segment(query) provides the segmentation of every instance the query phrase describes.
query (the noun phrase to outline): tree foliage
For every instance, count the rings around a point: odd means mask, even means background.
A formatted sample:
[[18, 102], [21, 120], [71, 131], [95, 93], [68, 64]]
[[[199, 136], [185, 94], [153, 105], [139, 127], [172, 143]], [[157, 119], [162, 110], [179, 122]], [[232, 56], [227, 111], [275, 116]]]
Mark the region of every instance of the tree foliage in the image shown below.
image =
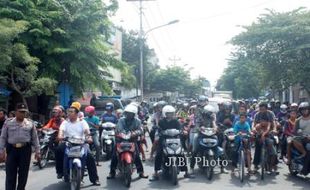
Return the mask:
[[38, 77], [37, 73], [38, 69], [39, 59], [30, 55], [27, 48], [20, 40], [20, 35], [28, 29], [29, 23], [25, 21], [15, 21], [11, 19], [0, 19], [0, 47], [2, 51], [0, 53], [0, 61], [1, 65], [0, 70], [0, 84], [7, 86], [16, 91], [22, 98], [24, 103], [27, 104], [25, 98], [34, 94], [52, 93], [55, 87], [56, 81], [50, 79], [45, 77]]
[[[231, 63], [219, 82], [219, 87], [228, 87], [235, 90], [235, 94], [240, 94], [238, 89], [232, 84], [227, 84], [233, 82], [227, 78], [234, 76], [235, 71], [240, 71], [243, 64], [249, 72], [257, 82], [249, 81], [249, 85], [259, 86], [263, 89], [283, 90], [292, 85], [299, 84], [303, 86], [306, 91], [310, 92], [310, 38], [310, 12], [302, 8], [290, 12], [280, 13], [270, 10], [265, 14], [258, 17], [257, 21], [248, 26], [244, 27], [245, 31], [234, 37], [230, 42], [235, 46], [236, 50], [233, 56], [234, 61]], [[226, 79], [226, 85], [222, 84]], [[251, 69], [256, 72], [251, 73]]]
[[[123, 33], [123, 37], [122, 38], [123, 42], [122, 51], [122, 60], [127, 63], [131, 66], [131, 72], [135, 75], [138, 82], [140, 82], [140, 57], [139, 38], [138, 33], [134, 31], [126, 31], [123, 29], [121, 29]], [[149, 48], [145, 41], [144, 40], [143, 57], [143, 77], [144, 87], [145, 89], [149, 89], [151, 82], [154, 78], [156, 71], [160, 68], [157, 64], [156, 55], [153, 50]]]
[[110, 52], [111, 48], [107, 45], [106, 40], [109, 36], [111, 23], [108, 16], [114, 13], [117, 7], [117, 1], [112, 0], [109, 5], [104, 4], [101, 0], [32, 0], [2, 0], [0, 3], [0, 18], [9, 18], [18, 21], [24, 21], [28, 23], [27, 29], [20, 36], [21, 43], [29, 50], [29, 54], [39, 60], [37, 64], [39, 76], [51, 78], [61, 82], [68, 82], [73, 88], [76, 93], [81, 93], [83, 90], [95, 87], [108, 92], [110, 89], [107, 82], [103, 76], [105, 74], [104, 69], [109, 66], [116, 67], [124, 66]]

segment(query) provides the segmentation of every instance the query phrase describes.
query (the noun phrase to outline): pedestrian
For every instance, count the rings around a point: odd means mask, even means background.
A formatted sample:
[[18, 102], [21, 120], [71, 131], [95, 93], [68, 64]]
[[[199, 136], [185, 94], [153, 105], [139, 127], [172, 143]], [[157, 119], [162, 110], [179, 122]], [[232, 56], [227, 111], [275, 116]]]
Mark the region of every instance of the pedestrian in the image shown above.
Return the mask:
[[9, 118], [14, 118], [15, 116], [15, 111], [10, 111], [8, 117]]
[[31, 158], [32, 145], [36, 151], [35, 157], [38, 161], [40, 158], [40, 149], [39, 142], [36, 130], [34, 124], [31, 120], [25, 118], [25, 116], [28, 111], [26, 105], [22, 103], [18, 103], [16, 107], [16, 117], [12, 118], [6, 120], [3, 127], [0, 139], [0, 160], [4, 158], [5, 154], [4, 149], [6, 148], [7, 153], [6, 166], [6, 177], [5, 190], [15, 190], [16, 188], [17, 174], [18, 178], [17, 190], [24, 190], [27, 182], [28, 175]]
[[1, 136], [1, 131], [3, 126], [6, 119], [6, 111], [2, 108], [0, 108], [0, 134]]

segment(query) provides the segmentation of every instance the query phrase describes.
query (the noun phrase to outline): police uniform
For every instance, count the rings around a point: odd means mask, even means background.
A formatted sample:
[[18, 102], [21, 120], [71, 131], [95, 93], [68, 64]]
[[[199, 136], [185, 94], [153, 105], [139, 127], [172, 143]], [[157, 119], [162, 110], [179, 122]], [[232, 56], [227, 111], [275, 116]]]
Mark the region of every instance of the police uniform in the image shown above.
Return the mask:
[[[11, 118], [6, 120], [3, 127], [0, 139], [0, 153], [4, 152], [5, 147], [7, 152], [6, 167], [6, 190], [16, 190], [16, 185], [17, 175], [18, 173], [18, 181], [17, 190], [24, 190], [27, 182], [29, 167], [31, 159], [32, 146], [34, 146], [36, 153], [40, 153], [40, 149], [39, 142], [36, 130], [32, 121], [25, 118], [22, 122], [18, 122], [15, 118]], [[27, 111], [26, 105], [20, 103], [17, 107], [17, 111]]]

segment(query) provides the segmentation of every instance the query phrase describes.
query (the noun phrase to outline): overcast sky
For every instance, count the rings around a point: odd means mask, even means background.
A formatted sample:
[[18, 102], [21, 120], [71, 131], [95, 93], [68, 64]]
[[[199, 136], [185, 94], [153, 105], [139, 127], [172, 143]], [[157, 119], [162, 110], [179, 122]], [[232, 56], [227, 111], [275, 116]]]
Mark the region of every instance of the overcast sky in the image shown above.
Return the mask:
[[[147, 41], [151, 48], [154, 48], [158, 58], [160, 66], [164, 68], [167, 65], [172, 64], [174, 58], [177, 65], [193, 68], [191, 72], [192, 77], [204, 76], [214, 85], [226, 66], [232, 47], [226, 43], [234, 36], [241, 32], [240, 25], [249, 25], [261, 14], [266, 13], [266, 8], [272, 9], [280, 12], [293, 10], [302, 6], [310, 9], [310, 0], [211, 0], [158, 0], [143, 2], [144, 11], [143, 22], [144, 32], [152, 28], [169, 22], [176, 19], [181, 21], [175, 24], [152, 31], [147, 36]], [[114, 23], [128, 29], [139, 30], [139, 3], [125, 0], [119, 0], [119, 9], [116, 14], [112, 19]]]

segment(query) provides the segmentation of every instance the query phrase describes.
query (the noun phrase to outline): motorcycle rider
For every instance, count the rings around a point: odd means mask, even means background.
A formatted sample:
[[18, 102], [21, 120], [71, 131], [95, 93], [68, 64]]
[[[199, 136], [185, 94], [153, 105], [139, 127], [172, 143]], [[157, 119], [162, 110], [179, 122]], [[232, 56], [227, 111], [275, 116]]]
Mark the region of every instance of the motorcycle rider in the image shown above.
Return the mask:
[[[114, 111], [114, 104], [110, 102], [108, 102], [105, 107], [106, 113], [104, 113], [101, 117], [101, 122], [103, 123], [110, 122], [116, 124], [117, 124], [118, 120], [118, 117], [113, 113]], [[103, 129], [101, 126], [99, 129], [99, 139], [101, 139], [101, 137]]]
[[224, 114], [223, 114], [219, 116], [221, 117], [217, 118], [217, 122], [219, 129], [219, 135], [218, 133], [219, 140], [219, 144], [223, 149], [224, 147], [224, 135], [223, 133], [225, 130], [233, 127], [233, 123], [235, 119], [235, 117], [232, 113], [232, 104], [230, 102], [226, 102], [223, 104], [224, 108]]
[[[205, 127], [214, 128], [215, 131], [218, 131], [218, 127], [215, 122], [216, 120], [213, 106], [209, 105], [205, 105], [203, 109], [200, 116], [201, 117], [198, 121], [197, 119], [196, 124], [195, 130], [197, 131], [197, 135], [193, 143], [194, 143], [190, 166], [192, 173], [194, 170], [195, 164], [195, 157], [196, 157], [199, 150], [198, 149], [198, 143], [199, 133], [200, 127]], [[224, 152], [223, 151], [219, 146], [217, 146], [216, 155], [220, 155], [220, 152]], [[227, 173], [226, 169], [223, 167], [221, 167], [221, 173]]]
[[[155, 166], [154, 168], [155, 172], [150, 180], [151, 181], [155, 181], [159, 180], [159, 175], [158, 171], [161, 170], [162, 163], [163, 145], [163, 140], [165, 140], [161, 137], [160, 132], [169, 129], [173, 129], [182, 130], [182, 128], [179, 122], [175, 117], [175, 108], [169, 105], [166, 105], [163, 109], [162, 111], [164, 118], [159, 121], [159, 128], [157, 132], [156, 133], [155, 141], [154, 145], [156, 146]], [[180, 169], [185, 172], [184, 178], [189, 178], [192, 176], [188, 174], [187, 167], [187, 162], [184, 167]], [[186, 159], [184, 157], [184, 159], [186, 163]]]
[[202, 125], [204, 121], [204, 117], [203, 116], [205, 111], [204, 108], [208, 103], [208, 99], [206, 96], [202, 95], [198, 97], [198, 103], [194, 112], [194, 122], [195, 126], [190, 130], [190, 139], [189, 146], [193, 154], [195, 151], [197, 154], [198, 140], [198, 136], [199, 130]]
[[[155, 135], [156, 132], [158, 128], [158, 124], [160, 120], [161, 119], [163, 118], [162, 113], [162, 109], [166, 104], [166, 102], [164, 101], [160, 101], [154, 105], [156, 106], [154, 107], [155, 111], [152, 117], [152, 124], [153, 124], [150, 132], [150, 136], [152, 143], [154, 143]], [[151, 154], [152, 156], [152, 153]]]
[[92, 138], [96, 151], [96, 160], [97, 166], [101, 166], [99, 164], [100, 153], [100, 149], [99, 132], [99, 125], [100, 121], [98, 117], [95, 114], [95, 107], [93, 106], [87, 106], [85, 109], [86, 117], [84, 118], [87, 123], [88, 123], [90, 130]]
[[[247, 116], [245, 112], [241, 112], [239, 115], [240, 120], [236, 122], [236, 123], [233, 128], [235, 134], [245, 133], [250, 136], [251, 134], [251, 130], [250, 126], [246, 121]], [[246, 157], [247, 155], [246, 159], [248, 168], [248, 173], [250, 174], [254, 173], [251, 170], [251, 149], [250, 142], [248, 139], [244, 139], [245, 146], [244, 146]], [[238, 156], [238, 150], [240, 143], [240, 139], [238, 135], [235, 139], [235, 143], [237, 148], [234, 153], [235, 153], [233, 159], [232, 163], [233, 167], [232, 172], [234, 172], [234, 170], [237, 166]]]
[[[123, 117], [119, 120], [117, 124], [115, 133], [116, 137], [119, 133], [126, 131], [130, 131], [132, 139], [135, 141], [135, 151], [134, 162], [136, 166], [137, 172], [138, 173], [140, 178], [148, 178], [148, 176], [144, 174], [143, 164], [139, 155], [139, 148], [137, 144], [137, 138], [143, 133], [142, 130], [141, 121], [137, 118], [136, 117], [138, 111], [137, 107], [131, 104], [130, 104], [125, 107], [124, 112], [124, 116], [126, 117]], [[107, 179], [114, 179], [116, 174], [116, 170], [118, 162], [118, 159], [116, 151], [116, 145], [113, 149], [112, 157], [111, 159], [110, 172], [108, 176], [107, 175]]]
[[259, 169], [258, 168], [258, 164], [260, 163], [261, 156], [262, 142], [266, 142], [266, 146], [271, 157], [270, 163], [271, 165], [270, 171], [267, 171], [271, 174], [273, 168], [273, 173], [276, 175], [280, 174], [277, 170], [277, 154], [276, 149], [274, 145], [274, 140], [271, 135], [272, 134], [269, 133], [273, 131], [271, 127], [272, 125], [270, 121], [270, 118], [268, 118], [267, 112], [265, 112], [260, 114], [260, 121], [253, 129], [254, 133], [260, 134], [256, 140], [255, 151], [254, 160], [255, 170]]
[[278, 117], [278, 122], [283, 125], [284, 123], [288, 118], [287, 109], [288, 109], [287, 105], [283, 104], [280, 106], [280, 110], [276, 116], [277, 119]]
[[281, 146], [281, 154], [280, 159], [287, 155], [288, 144], [291, 143], [291, 142], [293, 138], [296, 124], [297, 115], [297, 111], [293, 109], [289, 111], [289, 119], [285, 121], [283, 128], [283, 132], [284, 130]]
[[[87, 143], [92, 143], [92, 139], [90, 135], [89, 127], [86, 121], [78, 118], [79, 109], [80, 107], [75, 105], [71, 105], [67, 112], [68, 112], [68, 120], [65, 120], [61, 125], [59, 129], [58, 138], [60, 142], [55, 154], [56, 158], [56, 163], [57, 167], [62, 168], [64, 169], [58, 171], [62, 171], [64, 172], [60, 173], [57, 174], [57, 178], [60, 179], [64, 176], [67, 182], [68, 178], [66, 170], [67, 169], [64, 165], [64, 153], [66, 146], [66, 144], [62, 142], [63, 139], [67, 137], [73, 137], [85, 139], [89, 142]], [[96, 166], [95, 160], [90, 152], [89, 148], [87, 148], [86, 165], [88, 170], [89, 178], [93, 185], [100, 186], [100, 184]], [[86, 166], [83, 166], [83, 171], [85, 167]]]
[[52, 111], [52, 117], [49, 121], [42, 129], [44, 130], [53, 129], [58, 131], [61, 124], [64, 120], [63, 115], [62, 106], [55, 106]]
[[291, 143], [288, 144], [288, 155], [287, 153], [288, 158], [287, 165], [291, 164], [291, 156], [292, 146], [294, 146], [301, 154], [302, 155], [298, 158], [308, 157], [305, 160], [304, 166], [301, 173], [306, 174], [308, 173], [310, 165], [309, 160], [309, 154], [307, 157], [307, 152], [305, 148], [306, 144], [310, 142], [310, 106], [308, 102], [301, 102], [299, 106], [299, 110], [301, 114], [301, 116], [296, 122], [296, 124], [294, 134], [296, 134]]
[[[275, 116], [273, 112], [269, 110], [268, 109], [268, 104], [265, 102], [260, 102], [258, 112], [255, 114], [254, 119], [252, 125], [252, 129], [255, 130], [256, 126], [262, 122], [264, 123], [263, 127], [266, 129], [264, 135], [261, 136], [266, 136], [269, 132], [273, 130], [274, 126], [276, 126], [275, 121]], [[255, 170], [258, 170], [258, 165], [260, 164], [261, 156], [262, 145], [260, 139], [256, 139], [255, 144], [255, 150], [253, 163], [255, 167]]]

